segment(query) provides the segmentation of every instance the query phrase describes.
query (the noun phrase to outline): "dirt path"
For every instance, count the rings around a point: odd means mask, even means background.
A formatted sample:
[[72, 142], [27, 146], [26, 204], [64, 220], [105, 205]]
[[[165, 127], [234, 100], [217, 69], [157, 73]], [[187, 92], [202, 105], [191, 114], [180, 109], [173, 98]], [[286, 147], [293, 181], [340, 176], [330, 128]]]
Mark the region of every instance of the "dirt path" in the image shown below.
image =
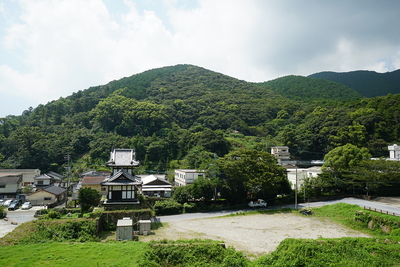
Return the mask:
[[354, 237], [368, 237], [368, 235], [349, 229], [342, 225], [334, 223], [328, 220], [324, 220], [311, 216], [310, 217], [289, 213], [283, 214], [263, 214], [240, 216], [211, 218], [169, 222], [166, 226], [156, 230], [152, 230], [154, 234], [147, 236], [140, 236], [139, 240], [144, 241], [168, 239], [172, 240], [201, 238], [222, 241], [240, 251], [251, 257], [258, 256], [274, 251], [281, 241], [287, 238], [293, 238], [316, 239], [320, 237], [327, 238]]

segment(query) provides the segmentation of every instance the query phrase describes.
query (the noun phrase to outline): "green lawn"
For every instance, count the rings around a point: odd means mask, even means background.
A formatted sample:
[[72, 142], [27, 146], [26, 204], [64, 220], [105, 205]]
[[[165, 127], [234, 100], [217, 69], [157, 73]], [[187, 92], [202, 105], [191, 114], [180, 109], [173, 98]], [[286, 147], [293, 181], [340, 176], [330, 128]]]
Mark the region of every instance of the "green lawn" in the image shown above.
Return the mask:
[[0, 260], [0, 266], [7, 266], [32, 267], [47, 266], [51, 267], [56, 266], [78, 266], [82, 267], [87, 266], [93, 267], [102, 266], [144, 266], [143, 260], [145, 259], [144, 253], [151, 250], [149, 244], [141, 242], [117, 242], [97, 243], [92, 242], [88, 243], [49, 243], [11, 246], [5, 246], [1, 247]]

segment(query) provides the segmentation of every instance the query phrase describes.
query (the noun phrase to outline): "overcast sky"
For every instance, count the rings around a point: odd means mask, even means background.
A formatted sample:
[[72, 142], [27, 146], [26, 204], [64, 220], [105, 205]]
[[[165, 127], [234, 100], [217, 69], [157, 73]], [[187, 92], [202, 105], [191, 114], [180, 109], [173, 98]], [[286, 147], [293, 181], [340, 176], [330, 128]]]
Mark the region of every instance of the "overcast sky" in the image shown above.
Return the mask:
[[240, 0], [64, 0], [0, 0], [0, 118], [9, 115], [21, 115], [23, 111], [84, 89], [155, 68], [180, 64], [192, 64], [244, 80], [254, 82], [265, 81], [291, 74], [306, 76], [319, 71], [332, 71], [373, 70], [379, 72], [393, 71], [400, 68], [400, 1], [396, 0]]

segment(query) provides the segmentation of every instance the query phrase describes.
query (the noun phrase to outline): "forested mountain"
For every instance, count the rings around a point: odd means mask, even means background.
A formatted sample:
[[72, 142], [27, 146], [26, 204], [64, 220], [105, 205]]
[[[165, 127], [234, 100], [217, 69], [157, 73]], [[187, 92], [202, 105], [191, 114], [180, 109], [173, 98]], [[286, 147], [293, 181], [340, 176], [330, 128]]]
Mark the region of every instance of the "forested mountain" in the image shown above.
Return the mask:
[[310, 75], [308, 77], [323, 79], [340, 83], [345, 85], [353, 89], [362, 95], [368, 97], [383, 96], [389, 94], [400, 94], [400, 70], [396, 70], [396, 71], [384, 73], [378, 73], [374, 71], [355, 71], [339, 73], [335, 72], [321, 72]]
[[291, 75], [272, 80], [262, 84], [271, 87], [272, 90], [281, 95], [288, 98], [301, 101], [330, 100], [344, 101], [345, 100], [352, 100], [362, 98], [362, 95], [350, 88], [342, 84], [321, 79], [302, 77], [304, 76], [297, 76]]
[[65, 161], [65, 153], [71, 153], [75, 171], [103, 166], [112, 148], [135, 148], [143, 170], [156, 171], [166, 171], [173, 168], [198, 168], [202, 165], [233, 150], [246, 147], [264, 151], [275, 145], [289, 145], [293, 158], [310, 159], [322, 159], [324, 154], [336, 147], [348, 143], [367, 147], [375, 157], [387, 156], [386, 145], [400, 140], [400, 95], [391, 95], [373, 98], [359, 98], [354, 91], [332, 82], [303, 77], [290, 76], [265, 83], [250, 83], [192, 65], [178, 65], [151, 70], [75, 93], [68, 97], [59, 99], [26, 111], [20, 116], [10, 116], [0, 119], [0, 168], [40, 168], [43, 172], [51, 170], [62, 172]]

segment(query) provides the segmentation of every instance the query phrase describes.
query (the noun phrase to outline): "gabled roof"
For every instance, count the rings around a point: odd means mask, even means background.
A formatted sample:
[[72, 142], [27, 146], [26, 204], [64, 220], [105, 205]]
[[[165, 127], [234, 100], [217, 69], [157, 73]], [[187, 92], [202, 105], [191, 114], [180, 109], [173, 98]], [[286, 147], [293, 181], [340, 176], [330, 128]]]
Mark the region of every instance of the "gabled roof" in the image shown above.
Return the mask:
[[112, 176], [108, 178], [101, 183], [103, 185], [140, 185], [141, 183], [136, 177], [131, 175], [125, 171], [124, 170], [120, 170]]
[[20, 174], [15, 175], [10, 174], [6, 176], [1, 176], [0, 179], [0, 185], [11, 184], [17, 184], [21, 182], [22, 182], [22, 175]]
[[65, 192], [67, 190], [64, 188], [58, 187], [53, 185], [49, 185], [51, 186], [46, 187], [35, 192], [28, 195], [32, 195], [37, 193], [43, 191], [50, 193], [57, 196], [58, 195], [59, 195]]
[[51, 171], [50, 172], [49, 170], [48, 175], [53, 177], [56, 178], [60, 178], [60, 179], [64, 178], [64, 176], [58, 173]]
[[61, 178], [52, 176], [53, 175], [44, 174], [42, 174], [33, 178], [35, 180], [54, 180], [61, 181]]
[[104, 176], [100, 175], [97, 175], [93, 176], [84, 176], [81, 182], [82, 185], [99, 185], [107, 178]]
[[150, 185], [170, 185], [172, 184], [168, 181], [164, 179], [157, 177], [154, 175], [150, 175], [142, 177], [143, 186]]
[[107, 163], [106, 161], [106, 166], [130, 167], [140, 166], [139, 165], [139, 161], [136, 160], [136, 154], [134, 150], [132, 149], [113, 149], [110, 154], [110, 159]]
[[40, 170], [36, 169], [0, 169], [0, 173], [4, 172], [8, 172], [21, 174], [26, 173], [33, 173]]

